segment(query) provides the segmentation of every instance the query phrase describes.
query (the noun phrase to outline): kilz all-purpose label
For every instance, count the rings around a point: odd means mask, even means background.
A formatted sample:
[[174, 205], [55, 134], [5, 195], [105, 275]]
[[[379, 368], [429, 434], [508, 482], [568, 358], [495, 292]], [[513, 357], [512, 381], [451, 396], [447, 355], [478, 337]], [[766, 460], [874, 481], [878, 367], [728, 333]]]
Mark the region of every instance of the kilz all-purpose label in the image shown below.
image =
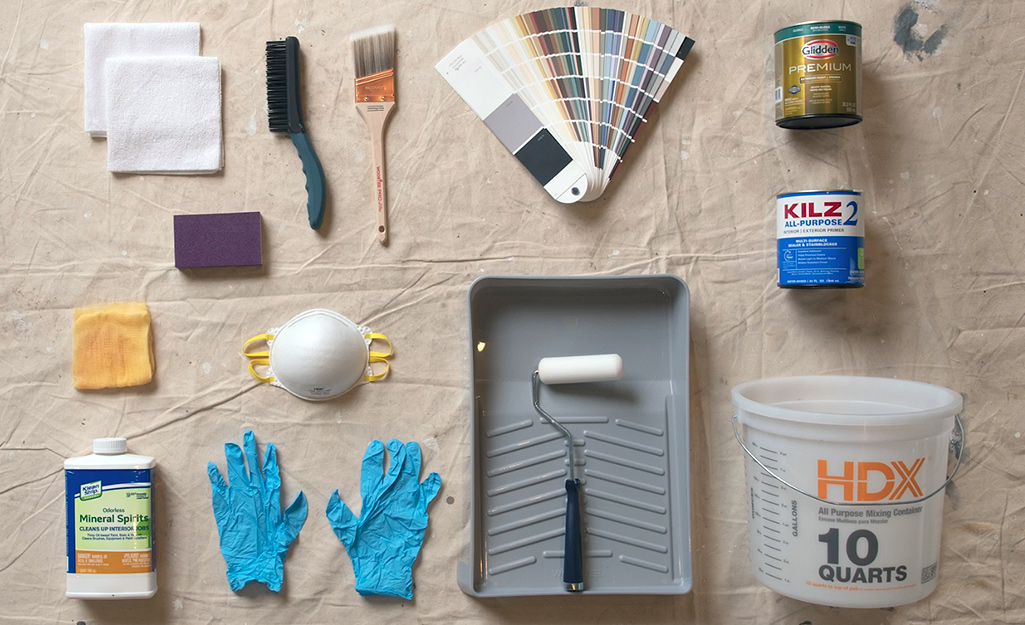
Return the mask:
[[783, 286], [861, 286], [864, 282], [864, 225], [861, 193], [850, 191], [826, 191], [784, 194], [777, 196], [777, 253], [778, 285]]

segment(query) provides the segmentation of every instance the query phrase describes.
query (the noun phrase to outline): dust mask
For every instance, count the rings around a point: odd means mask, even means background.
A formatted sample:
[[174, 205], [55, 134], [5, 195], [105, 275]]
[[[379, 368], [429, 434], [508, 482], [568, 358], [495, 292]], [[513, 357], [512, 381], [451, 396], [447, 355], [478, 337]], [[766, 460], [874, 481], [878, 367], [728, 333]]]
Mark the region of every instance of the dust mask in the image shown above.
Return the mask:
[[[384, 335], [371, 332], [369, 328], [357, 325], [346, 317], [327, 309], [312, 309], [299, 314], [279, 328], [273, 328], [246, 341], [242, 353], [249, 358], [248, 369], [252, 376], [259, 381], [283, 388], [298, 397], [312, 401], [330, 400], [343, 394], [362, 383], [376, 381], [388, 374], [388, 358], [392, 352], [391, 343]], [[370, 345], [375, 340], [384, 341], [388, 346], [388, 352], [370, 351]], [[266, 341], [267, 350], [250, 352], [250, 345]], [[384, 363], [384, 369], [379, 373], [374, 373], [370, 363]], [[265, 376], [254, 370], [254, 365], [268, 366]]]

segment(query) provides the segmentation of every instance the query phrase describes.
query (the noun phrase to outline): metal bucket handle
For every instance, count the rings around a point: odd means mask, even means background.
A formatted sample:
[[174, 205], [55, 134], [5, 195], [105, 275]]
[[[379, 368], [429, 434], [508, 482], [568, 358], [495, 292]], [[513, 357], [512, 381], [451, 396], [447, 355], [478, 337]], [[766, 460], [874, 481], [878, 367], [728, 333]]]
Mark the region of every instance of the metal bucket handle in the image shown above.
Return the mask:
[[955, 415], [955, 432], [951, 434], [950, 450], [954, 451], [956, 462], [952, 471], [938, 488], [927, 495], [913, 500], [905, 500], [892, 502], [858, 503], [836, 502], [821, 498], [793, 485], [775, 473], [761, 462], [749, 449], [742, 440], [738, 427], [738, 415], [734, 415], [731, 420], [735, 436], [745, 453], [767, 474], [785, 486], [803, 495], [820, 502], [836, 506], [850, 506], [873, 507], [901, 505], [908, 505], [923, 502], [944, 490], [948, 484], [952, 481], [958, 470], [961, 462], [964, 445], [964, 429], [959, 415]]

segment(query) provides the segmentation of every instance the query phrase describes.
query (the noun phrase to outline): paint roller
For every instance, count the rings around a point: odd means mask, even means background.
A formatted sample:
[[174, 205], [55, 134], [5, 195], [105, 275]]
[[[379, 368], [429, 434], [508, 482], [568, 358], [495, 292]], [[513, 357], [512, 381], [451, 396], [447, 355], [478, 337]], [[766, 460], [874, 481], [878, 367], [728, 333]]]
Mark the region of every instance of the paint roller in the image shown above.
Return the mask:
[[580, 499], [580, 481], [576, 476], [573, 435], [565, 426], [542, 409], [539, 404], [540, 384], [550, 385], [588, 383], [618, 380], [622, 378], [623, 370], [622, 358], [617, 354], [591, 355], [563, 357], [550, 357], [541, 359], [532, 377], [533, 404], [536, 411], [563, 434], [568, 446], [569, 477], [566, 481], [567, 502], [565, 526], [564, 564], [563, 581], [565, 589], [572, 592], [584, 591]]

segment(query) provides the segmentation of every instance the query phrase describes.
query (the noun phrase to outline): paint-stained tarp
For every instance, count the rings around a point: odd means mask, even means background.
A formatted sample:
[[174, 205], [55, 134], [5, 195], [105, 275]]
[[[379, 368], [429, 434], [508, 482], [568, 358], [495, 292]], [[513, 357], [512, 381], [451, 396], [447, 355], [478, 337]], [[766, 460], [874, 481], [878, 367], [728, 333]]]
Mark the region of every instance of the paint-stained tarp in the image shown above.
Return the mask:
[[[1025, 623], [1025, 392], [1025, 242], [1024, 3], [1020, 0], [617, 2], [610, 4], [666, 22], [697, 40], [686, 64], [602, 199], [587, 206], [554, 204], [432, 67], [459, 42], [492, 23], [537, 7], [534, 2], [200, 2], [8, 0], [0, 13], [0, 541], [0, 623], [599, 623]], [[483, 274], [616, 274], [677, 273], [691, 286], [691, 446], [694, 591], [688, 596], [475, 601], [457, 589], [454, 570], [466, 544], [469, 394], [466, 292], [471, 280]], [[963, 469], [946, 496], [938, 589], [927, 601], [889, 611], [837, 611], [781, 598], [754, 581], [749, 569], [742, 455], [730, 428], [730, 387], [768, 376], [829, 373], [892, 376], [936, 383], [964, 393], [968, 442]], [[209, 177], [109, 175], [104, 144], [82, 132], [82, 23], [93, 21], [199, 21], [203, 54], [220, 58], [223, 70], [225, 171]], [[92, 437], [126, 436], [133, 451], [158, 458], [156, 527], [160, 593], [151, 600], [123, 604], [65, 600], [62, 459], [87, 453]], [[322, 511], [333, 489], [356, 502], [361, 454], [369, 440], [391, 437], [421, 442], [425, 468], [443, 477], [416, 571], [415, 601], [367, 600], [354, 593], [352, 570]], [[310, 518], [288, 556], [282, 595], [250, 587], [235, 597], [225, 581], [204, 465], [249, 428], [278, 447], [285, 500], [302, 488], [310, 502]], [[279, 389], [256, 385], [245, 371], [241, 342], [313, 306], [331, 308], [390, 336], [396, 348], [390, 377], [326, 404], [305, 403]], [[772, 124], [772, 31], [795, 22], [839, 17], [864, 24], [864, 123], [836, 131], [784, 132]], [[867, 285], [859, 291], [784, 292], [774, 285], [774, 195], [784, 191], [842, 186], [865, 190]], [[72, 308], [116, 300], [147, 301], [153, 321], [157, 377], [144, 388], [86, 393], [70, 387]], [[385, 249], [374, 238], [368, 134], [353, 106], [350, 32], [384, 23], [398, 27], [398, 107], [387, 134], [392, 241]], [[263, 42], [295, 34], [302, 41], [306, 122], [327, 176], [330, 212], [319, 235], [308, 228], [300, 162], [287, 138], [266, 131]], [[264, 269], [181, 272], [173, 267], [172, 215], [256, 210], [263, 214]]]

